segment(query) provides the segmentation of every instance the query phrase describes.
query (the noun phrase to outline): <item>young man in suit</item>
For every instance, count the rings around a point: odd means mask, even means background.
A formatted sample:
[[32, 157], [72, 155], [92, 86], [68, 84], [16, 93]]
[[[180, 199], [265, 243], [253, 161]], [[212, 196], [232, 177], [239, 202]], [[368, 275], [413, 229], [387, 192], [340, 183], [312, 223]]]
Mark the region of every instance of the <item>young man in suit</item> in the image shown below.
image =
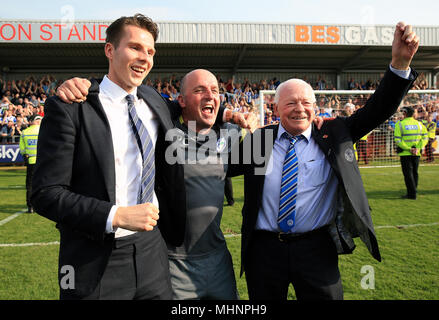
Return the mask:
[[258, 147], [260, 152], [253, 151], [253, 156], [262, 154], [265, 158], [263, 162], [252, 159], [249, 164], [231, 166], [231, 175], [244, 173], [244, 196], [241, 255], [242, 259], [241, 275], [245, 270], [250, 299], [286, 299], [289, 283], [293, 284], [298, 299], [343, 299], [343, 292], [338, 265], [338, 254], [353, 252], [355, 245], [352, 238], [359, 236], [375, 259], [381, 260], [368, 203], [353, 149], [353, 143], [391, 116], [397, 109], [402, 99], [409, 89], [417, 75], [409, 66], [419, 44], [419, 39], [408, 24], [398, 23], [394, 36], [391, 64], [375, 93], [367, 102], [365, 106], [349, 117], [324, 122], [319, 132], [312, 125], [316, 100], [311, 86], [302, 80], [294, 79], [282, 83], [277, 89], [275, 97], [276, 108], [281, 118], [280, 124], [264, 127], [246, 138], [251, 140], [243, 145]]
[[[148, 87], [139, 87], [152, 68], [158, 29], [152, 20], [140, 14], [130, 17], [122, 17], [108, 26], [105, 53], [109, 63], [108, 73], [100, 84], [93, 82], [86, 102], [69, 105], [54, 97], [46, 100], [46, 113], [39, 132], [38, 156], [33, 183], [32, 203], [37, 213], [56, 222], [60, 233], [59, 274], [61, 299], [172, 299], [166, 242], [181, 245], [185, 231], [185, 197], [182, 166], [178, 164], [170, 165], [163, 158], [168, 145], [164, 138], [165, 133], [173, 126], [166, 102], [156, 91]], [[159, 219], [160, 230], [156, 227]]]

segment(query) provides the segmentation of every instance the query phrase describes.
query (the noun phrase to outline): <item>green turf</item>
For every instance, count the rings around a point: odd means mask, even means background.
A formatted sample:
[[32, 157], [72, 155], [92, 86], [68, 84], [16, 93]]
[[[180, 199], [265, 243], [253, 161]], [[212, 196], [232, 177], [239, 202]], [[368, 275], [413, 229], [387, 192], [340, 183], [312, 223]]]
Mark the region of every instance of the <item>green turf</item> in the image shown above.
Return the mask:
[[[356, 239], [357, 248], [352, 255], [342, 255], [339, 259], [345, 297], [346, 300], [391, 299], [413, 300], [439, 299], [439, 270], [437, 266], [439, 259], [439, 225], [434, 223], [439, 223], [439, 166], [420, 166], [419, 196], [416, 201], [399, 199], [406, 192], [400, 168], [362, 168], [361, 171], [369, 201], [383, 260], [380, 264], [372, 258], [360, 240]], [[0, 246], [0, 299], [58, 299], [57, 272], [58, 244], [42, 246], [10, 247]], [[48, 243], [59, 241], [59, 236], [53, 222], [37, 215], [23, 213], [6, 224], [0, 226], [0, 244]], [[238, 289], [241, 299], [248, 299], [245, 277], [239, 278], [240, 262], [240, 240], [241, 212], [243, 201], [243, 177], [233, 178], [235, 203], [234, 207], [225, 207], [222, 228], [227, 237], [227, 242], [233, 258]], [[25, 179], [25, 170], [0, 170], [0, 221], [26, 208], [24, 183]], [[364, 277], [370, 276], [370, 272], [360, 273], [364, 266], [369, 266], [374, 274], [374, 289], [364, 289]], [[289, 297], [294, 300], [294, 291], [291, 287]], [[415, 227], [409, 225], [422, 224]], [[365, 282], [370, 285], [370, 281]]]

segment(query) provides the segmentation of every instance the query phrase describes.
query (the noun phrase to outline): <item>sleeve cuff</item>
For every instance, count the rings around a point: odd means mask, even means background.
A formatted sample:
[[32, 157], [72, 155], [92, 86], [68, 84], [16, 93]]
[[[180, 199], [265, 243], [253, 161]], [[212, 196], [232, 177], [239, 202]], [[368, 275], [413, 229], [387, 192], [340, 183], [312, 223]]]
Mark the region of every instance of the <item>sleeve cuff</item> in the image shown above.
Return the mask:
[[401, 70], [393, 68], [391, 64], [389, 64], [390, 70], [394, 73], [400, 77], [405, 79], [409, 79], [409, 77], [411, 73], [411, 69], [410, 66], [408, 70]]
[[112, 228], [114, 216], [118, 208], [118, 206], [113, 205], [108, 216], [106, 226], [106, 233], [112, 233], [116, 232], [117, 228], [116, 227], [113, 231], [113, 226]]

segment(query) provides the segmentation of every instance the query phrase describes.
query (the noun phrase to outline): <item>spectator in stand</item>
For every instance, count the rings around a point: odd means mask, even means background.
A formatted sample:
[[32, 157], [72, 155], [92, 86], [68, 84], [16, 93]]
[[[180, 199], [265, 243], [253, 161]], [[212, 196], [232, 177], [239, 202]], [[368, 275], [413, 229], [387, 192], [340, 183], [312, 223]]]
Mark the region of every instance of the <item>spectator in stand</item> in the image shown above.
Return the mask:
[[10, 121], [12, 121], [15, 125], [16, 119], [16, 117], [14, 115], [15, 107], [13, 110], [9, 109], [6, 112], [3, 118], [3, 125], [5, 125]]
[[[345, 104], [344, 109], [346, 113], [349, 117], [351, 115], [355, 112], [356, 108], [355, 110], [355, 105], [353, 103], [349, 102]], [[350, 99], [349, 99], [349, 100], [353, 101]]]
[[171, 86], [171, 93], [170, 91], [171, 96], [171, 100], [177, 100], [178, 96], [179, 96], [179, 92], [177, 90], [175, 86]]
[[24, 122], [23, 118], [20, 114], [20, 116], [17, 116], [17, 120], [15, 124], [15, 136], [19, 137], [20, 136], [21, 136], [23, 130], [24, 130], [29, 126], [25, 123]]
[[252, 96], [253, 94], [250, 86], [246, 86], [243, 93], [246, 103], [250, 104], [251, 102], [252, 104]]
[[38, 109], [38, 110], [37, 114], [41, 116], [42, 117], [44, 117], [44, 105], [40, 105]]
[[44, 105], [46, 98], [47, 100], [47, 95], [43, 93], [38, 100], [40, 105]]
[[233, 92], [235, 95], [235, 96], [239, 98], [243, 92], [241, 88], [241, 84], [240, 83], [236, 83]]
[[13, 121], [11, 120], [10, 120], [6, 123], [8, 124], [3, 124], [3, 125], [0, 132], [1, 139], [1, 143], [12, 143], [13, 141], [13, 137], [15, 134], [15, 126]]
[[275, 124], [277, 121], [274, 119], [273, 114], [273, 113], [270, 109], [267, 113], [267, 115], [265, 121], [265, 125]]
[[349, 90], [354, 90], [355, 88], [355, 82], [353, 78], [352, 78], [348, 81], [348, 85], [347, 86]]
[[225, 86], [226, 90], [226, 92], [231, 93], [233, 94], [234, 92], [234, 82], [233, 78], [230, 78], [226, 84]]
[[319, 74], [318, 79], [316, 83], [316, 86], [317, 90], [325, 90], [326, 88], [326, 80], [321, 77], [321, 74], [320, 76]]
[[0, 105], [0, 113], [1, 115], [3, 110], [8, 109], [8, 108], [11, 103], [7, 96], [5, 94], [2, 98]]
[[332, 116], [327, 112], [326, 112], [325, 108], [320, 107], [319, 110], [321, 111], [318, 113], [318, 117], [319, 116], [323, 118], [329, 118]]

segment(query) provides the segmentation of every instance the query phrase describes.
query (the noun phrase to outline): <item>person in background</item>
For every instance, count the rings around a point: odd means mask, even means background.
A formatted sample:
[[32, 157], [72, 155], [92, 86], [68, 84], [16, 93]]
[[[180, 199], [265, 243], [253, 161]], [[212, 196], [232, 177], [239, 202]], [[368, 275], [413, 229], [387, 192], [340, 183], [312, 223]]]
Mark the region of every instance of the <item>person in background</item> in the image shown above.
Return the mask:
[[433, 145], [436, 139], [436, 124], [433, 120], [432, 114], [428, 114], [426, 118], [427, 122], [427, 126], [426, 126], [428, 134], [428, 142], [425, 148], [426, 160], [426, 162], [434, 162], [434, 151]]
[[38, 136], [40, 128], [42, 117], [38, 115], [33, 115], [30, 120], [30, 126], [22, 131], [21, 134], [19, 144], [20, 152], [23, 157], [26, 167], [26, 195], [27, 213], [33, 213], [34, 211], [31, 202], [32, 186], [32, 182], [35, 164], [37, 159], [37, 150]]
[[404, 118], [395, 124], [394, 138], [397, 149], [398, 156], [400, 156], [400, 161], [407, 192], [402, 198], [416, 200], [417, 196], [418, 176], [419, 161], [422, 150], [428, 142], [428, 137], [426, 128], [420, 121], [416, 120], [416, 110], [409, 106], [401, 108]]

